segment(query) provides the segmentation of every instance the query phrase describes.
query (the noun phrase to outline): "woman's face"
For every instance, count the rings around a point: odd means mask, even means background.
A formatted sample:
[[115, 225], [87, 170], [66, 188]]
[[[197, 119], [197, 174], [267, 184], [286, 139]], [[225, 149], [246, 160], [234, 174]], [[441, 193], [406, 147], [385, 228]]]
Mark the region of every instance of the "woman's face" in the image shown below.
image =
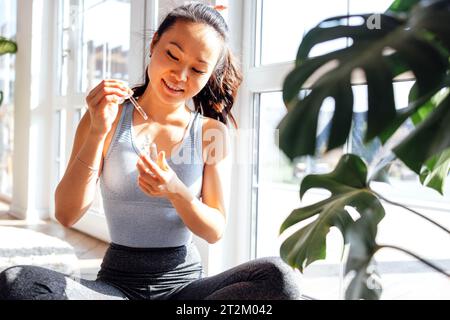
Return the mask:
[[159, 98], [164, 103], [170, 104], [183, 103], [196, 95], [201, 91], [208, 81], [214, 69], [222, 51], [223, 41], [215, 30], [206, 24], [178, 21], [161, 36], [151, 48], [152, 56], [148, 71], [152, 90]]

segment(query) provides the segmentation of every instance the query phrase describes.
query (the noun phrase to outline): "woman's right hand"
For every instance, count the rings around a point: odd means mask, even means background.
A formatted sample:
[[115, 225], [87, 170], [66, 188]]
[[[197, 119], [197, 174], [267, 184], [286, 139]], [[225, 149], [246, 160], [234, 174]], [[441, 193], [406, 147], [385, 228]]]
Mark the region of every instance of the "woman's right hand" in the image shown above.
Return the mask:
[[104, 80], [93, 89], [91, 90], [86, 98], [91, 121], [91, 133], [102, 135], [107, 135], [116, 119], [118, 113], [120, 100], [127, 98], [132, 92], [131, 90], [123, 81], [111, 79]]

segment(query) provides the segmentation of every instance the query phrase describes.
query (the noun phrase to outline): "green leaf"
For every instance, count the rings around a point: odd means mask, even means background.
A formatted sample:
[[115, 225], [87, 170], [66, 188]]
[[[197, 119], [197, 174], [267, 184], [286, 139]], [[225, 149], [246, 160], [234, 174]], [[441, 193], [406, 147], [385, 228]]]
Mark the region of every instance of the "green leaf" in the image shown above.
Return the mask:
[[[417, 110], [411, 117], [412, 121], [416, 126], [425, 120], [437, 107], [445, 98], [446, 96], [450, 94], [450, 88], [446, 87], [448, 88], [444, 88], [435, 94], [432, 98], [427, 101], [419, 108]], [[415, 83], [411, 89], [408, 98], [410, 102], [418, 101], [417, 98], [418, 93], [417, 90], [417, 83]]]
[[[425, 105], [435, 96], [436, 92], [432, 92], [417, 99], [418, 100], [411, 101], [407, 107], [397, 111], [397, 116], [387, 129], [386, 129], [378, 136], [383, 144], [387, 142], [389, 139], [407, 119], [411, 117], [415, 117], [415, 113], [419, 110]], [[418, 120], [420, 118], [414, 118]]]
[[450, 95], [448, 95], [426, 119], [418, 125], [418, 127], [397, 146], [393, 150], [397, 157], [403, 161], [407, 166], [418, 174], [419, 174], [422, 167], [427, 160], [439, 154], [450, 147], [450, 126], [448, 125], [450, 122]]
[[[411, 119], [415, 126], [416, 125], [417, 125], [427, 118], [427, 117], [435, 108], [436, 107], [432, 99], [430, 99], [411, 116]], [[409, 96], [409, 101], [414, 101], [418, 98], [416, 98], [417, 94], [417, 84], [416, 82], [412, 88], [411, 88]]]
[[353, 275], [353, 278], [346, 289], [346, 300], [362, 299], [371, 300], [379, 299], [381, 292], [381, 284], [373, 257], [378, 248], [375, 241], [377, 233], [377, 225], [384, 215], [384, 209], [375, 202], [372, 207], [372, 213], [365, 216], [365, 219], [359, 219], [346, 230], [346, 237], [350, 244], [349, 254], [346, 263], [345, 270], [345, 274], [349, 276]]
[[[412, 71], [417, 79], [417, 99], [433, 95], [442, 87], [449, 64], [450, 36], [450, 9], [432, 3], [424, 2], [416, 6], [405, 19], [388, 15], [380, 15], [381, 28], [370, 30], [365, 23], [358, 25], [347, 25], [348, 16], [335, 17], [325, 20], [305, 36], [299, 48], [295, 68], [286, 78], [283, 87], [283, 98], [289, 112], [278, 126], [280, 133], [280, 149], [292, 160], [299, 156], [314, 155], [316, 151], [316, 133], [318, 117], [323, 101], [327, 98], [333, 98], [335, 102], [335, 110], [331, 125], [332, 129], [327, 145], [328, 151], [344, 144], [350, 133], [354, 99], [351, 87], [351, 77], [355, 70], [362, 70], [366, 76], [368, 88], [368, 122], [365, 141], [369, 141], [378, 135], [385, 142], [395, 131], [416, 109], [407, 108], [408, 114], [397, 115], [394, 99], [392, 83], [393, 78], [406, 71]], [[315, 57], [309, 57], [310, 51], [317, 45], [331, 40], [352, 38], [353, 43], [350, 47]], [[305, 97], [301, 97], [298, 92], [303, 89], [311, 89]], [[372, 15], [356, 15], [366, 21]], [[318, 72], [324, 65], [329, 67]], [[386, 49], [392, 49], [388, 54]]]
[[345, 298], [347, 300], [358, 300], [362, 299], [367, 300], [377, 300], [381, 297], [382, 287], [379, 275], [373, 267], [369, 264], [363, 266], [355, 272], [355, 276], [354, 277], [346, 289]]
[[15, 42], [7, 39], [3, 37], [0, 37], [0, 56], [4, 54], [11, 53], [16, 53], [17, 51], [17, 46]]
[[[313, 262], [326, 257], [326, 237], [331, 227], [337, 227], [344, 236], [344, 241], [348, 243], [347, 230], [355, 223], [347, 207], [352, 207], [359, 213], [360, 217], [357, 221], [367, 221], [364, 224], [366, 233], [370, 235], [377, 231], [377, 225], [384, 215], [384, 210], [380, 202], [366, 186], [367, 168], [363, 160], [353, 154], [347, 154], [342, 157], [334, 171], [329, 174], [307, 176], [302, 182], [300, 196], [303, 196], [306, 191], [312, 188], [320, 187], [329, 190], [332, 194], [329, 198], [312, 205], [294, 210], [283, 223], [280, 229], [280, 233], [302, 221], [313, 217], [317, 219], [307, 224], [295, 232], [284, 241], [280, 249], [280, 255], [287, 263], [301, 271]], [[353, 241], [358, 241], [360, 246], [372, 245], [371, 240], [364, 237]]]
[[395, 0], [388, 9], [387, 11], [389, 12], [400, 13], [406, 13], [410, 11], [416, 4], [420, 2], [420, 0]]
[[446, 178], [450, 175], [450, 148], [438, 155], [433, 157], [427, 161], [425, 165], [422, 169], [420, 173], [420, 180], [422, 184], [435, 190], [442, 195], [444, 194], [444, 186]]
[[309, 175], [304, 178], [301, 184], [300, 193], [300, 197], [302, 198], [306, 192], [312, 188], [324, 188], [334, 194], [344, 193], [356, 189], [365, 189], [367, 186], [366, 182], [367, 176], [367, 167], [363, 160], [357, 156], [352, 154], [348, 154], [343, 156], [342, 156], [335, 169], [331, 173], [319, 175]]

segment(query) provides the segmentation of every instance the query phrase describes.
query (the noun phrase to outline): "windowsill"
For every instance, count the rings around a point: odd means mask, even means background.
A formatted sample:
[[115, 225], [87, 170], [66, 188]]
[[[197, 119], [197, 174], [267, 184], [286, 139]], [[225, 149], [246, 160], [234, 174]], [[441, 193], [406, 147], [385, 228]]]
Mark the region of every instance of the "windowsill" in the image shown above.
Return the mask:
[[[414, 193], [410, 192], [408, 196], [403, 193], [385, 183], [379, 183], [375, 182], [373, 186], [374, 191], [378, 192], [389, 200], [391, 200], [408, 207], [420, 209], [426, 209], [449, 212], [450, 208], [449, 200], [442, 196], [441, 200], [427, 199], [419, 199], [423, 196], [419, 189]], [[261, 188], [272, 188], [285, 191], [298, 193], [300, 189], [300, 185], [297, 185], [285, 183], [260, 183], [254, 187]], [[308, 194], [318, 197], [326, 197], [330, 195], [330, 193], [324, 189], [315, 188], [308, 191]], [[430, 190], [426, 191], [435, 192]], [[424, 187], [422, 187], [428, 189], [430, 188]]]

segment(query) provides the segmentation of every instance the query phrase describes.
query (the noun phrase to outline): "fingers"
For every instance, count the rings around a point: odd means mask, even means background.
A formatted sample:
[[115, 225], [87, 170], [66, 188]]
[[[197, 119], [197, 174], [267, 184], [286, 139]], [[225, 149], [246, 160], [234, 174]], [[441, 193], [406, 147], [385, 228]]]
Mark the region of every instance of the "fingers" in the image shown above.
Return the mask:
[[152, 143], [150, 147], [150, 157], [153, 161], [157, 162], [158, 155], [157, 148], [157, 147], [155, 143]]
[[150, 157], [161, 169], [166, 171], [168, 170], [168, 166], [165, 157], [165, 153], [166, 152], [162, 151], [158, 153], [157, 149], [157, 145], [154, 143], [152, 143], [150, 147]]
[[163, 174], [160, 167], [151, 159], [147, 156], [146, 157], [145, 155], [140, 157], [140, 161], [142, 161], [144, 165], [144, 169], [146, 166], [155, 176], [159, 181], [163, 182], [164, 180]]
[[124, 98], [128, 97], [130, 93], [125, 89], [114, 87], [105, 87], [100, 90], [98, 94], [93, 97], [92, 96], [91, 104], [93, 105], [97, 105], [101, 103], [103, 99], [106, 105], [109, 102], [117, 102], [120, 98]]
[[122, 81], [114, 79], [104, 79], [106, 80], [102, 80], [95, 88], [91, 90], [88, 96], [94, 96], [99, 93], [102, 88], [107, 87], [114, 87], [118, 88], [123, 87], [127, 87], [127, 85]]
[[138, 180], [138, 184], [142, 191], [153, 196], [161, 196], [162, 194], [162, 192], [155, 187], [148, 183], [140, 176], [139, 176]]
[[142, 161], [143, 160], [138, 160], [137, 166], [136, 166], [138, 170], [140, 176], [145, 177], [147, 178], [149, 182], [156, 186], [163, 182], [163, 180], [160, 180], [151, 170], [151, 169], [146, 166]]
[[92, 90], [86, 98], [88, 104], [96, 105], [101, 102], [101, 100], [107, 96], [112, 95], [119, 97], [126, 97], [130, 95], [132, 91], [124, 82], [117, 80], [103, 80], [97, 87]]
[[158, 158], [157, 162], [160, 168], [161, 168], [166, 171], [168, 171], [169, 168], [168, 167], [165, 156], [165, 152], [163, 151], [162, 151], [158, 154]]

